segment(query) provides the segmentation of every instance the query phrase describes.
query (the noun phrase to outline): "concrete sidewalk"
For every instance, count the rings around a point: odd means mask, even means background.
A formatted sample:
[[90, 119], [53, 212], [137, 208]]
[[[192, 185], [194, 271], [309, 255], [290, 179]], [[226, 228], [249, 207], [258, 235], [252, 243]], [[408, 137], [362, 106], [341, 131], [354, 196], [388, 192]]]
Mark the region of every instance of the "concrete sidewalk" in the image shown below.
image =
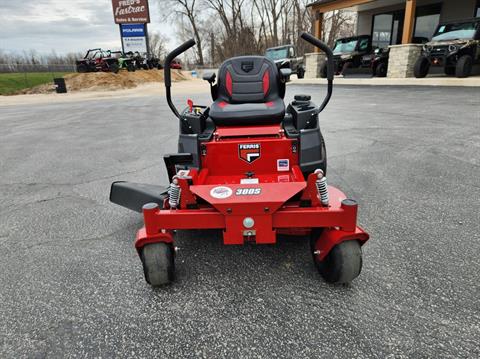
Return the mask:
[[[460, 87], [480, 87], [480, 76], [473, 76], [466, 78], [461, 78], [441, 76], [431, 76], [423, 79], [411, 78], [380, 78], [376, 77], [368, 78], [361, 78], [336, 76], [334, 82], [337, 85], [365, 85], [388, 86], [437, 86]], [[311, 84], [326, 84], [328, 80], [320, 78], [309, 78], [301, 79], [292, 78], [291, 83], [296, 85]]]

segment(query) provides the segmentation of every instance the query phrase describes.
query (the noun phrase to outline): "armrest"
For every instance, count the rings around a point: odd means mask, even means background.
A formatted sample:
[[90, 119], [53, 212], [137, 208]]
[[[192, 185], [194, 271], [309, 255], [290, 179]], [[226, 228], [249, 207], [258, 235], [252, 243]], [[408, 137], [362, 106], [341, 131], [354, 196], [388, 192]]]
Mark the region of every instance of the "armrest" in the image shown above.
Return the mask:
[[202, 80], [208, 81], [211, 85], [214, 81], [215, 82], [216, 77], [216, 73], [212, 72], [206, 72], [208, 73], [204, 73], [202, 77], [204, 79]]

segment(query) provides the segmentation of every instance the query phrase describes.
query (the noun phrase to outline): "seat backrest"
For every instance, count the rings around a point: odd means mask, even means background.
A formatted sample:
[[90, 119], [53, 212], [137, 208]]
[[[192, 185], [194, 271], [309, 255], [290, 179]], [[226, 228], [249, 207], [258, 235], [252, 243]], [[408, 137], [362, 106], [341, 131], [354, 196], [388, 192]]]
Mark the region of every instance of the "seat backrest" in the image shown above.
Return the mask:
[[261, 56], [242, 56], [226, 60], [221, 66], [219, 70], [217, 99], [233, 104], [252, 103], [262, 103], [272, 101], [279, 98], [283, 98], [285, 93], [285, 84], [280, 81], [279, 72], [275, 63], [271, 60]]

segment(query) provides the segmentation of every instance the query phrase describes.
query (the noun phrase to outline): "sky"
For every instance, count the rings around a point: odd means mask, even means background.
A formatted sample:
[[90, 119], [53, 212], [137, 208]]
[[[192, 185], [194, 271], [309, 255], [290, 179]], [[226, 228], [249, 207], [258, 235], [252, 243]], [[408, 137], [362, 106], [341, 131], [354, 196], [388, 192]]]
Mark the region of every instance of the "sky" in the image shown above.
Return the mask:
[[[6, 52], [20, 52], [33, 49], [40, 53], [49, 53], [53, 50], [60, 55], [71, 52], [84, 52], [90, 48], [120, 49], [121, 45], [118, 25], [114, 24], [111, 0], [0, 0], [0, 49]], [[148, 26], [149, 32], [161, 32], [169, 38], [169, 45], [176, 45], [175, 35], [172, 24], [161, 22], [160, 9], [162, 0], [150, 0], [150, 14], [151, 22]]]

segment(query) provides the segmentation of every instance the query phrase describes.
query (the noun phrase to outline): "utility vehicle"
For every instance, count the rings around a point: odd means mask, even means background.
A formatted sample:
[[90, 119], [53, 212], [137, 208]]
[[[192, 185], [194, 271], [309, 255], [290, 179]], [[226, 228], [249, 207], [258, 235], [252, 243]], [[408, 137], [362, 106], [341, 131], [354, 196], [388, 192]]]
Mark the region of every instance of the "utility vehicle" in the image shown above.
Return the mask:
[[[361, 67], [363, 56], [371, 53], [372, 51], [371, 37], [368, 35], [362, 35], [351, 37], [341, 38], [336, 40], [333, 50], [334, 58], [334, 74], [339, 75], [345, 73], [348, 69]], [[328, 64], [326, 60], [320, 71], [320, 76], [323, 78], [327, 78], [328, 70]]]
[[423, 78], [427, 76], [431, 67], [441, 67], [446, 75], [454, 75], [457, 77], [462, 78], [470, 76], [474, 65], [480, 63], [480, 18], [474, 18], [457, 21], [446, 22], [439, 24], [430, 42], [426, 43], [423, 47], [421, 55], [416, 62], [414, 66], [414, 75], [418, 78]]
[[119, 69], [119, 64], [117, 59], [111, 56], [111, 52], [102, 50], [101, 48], [87, 50], [86, 54], [83, 59], [76, 61], [76, 68], [78, 73], [95, 72], [100, 71], [118, 73]]
[[133, 58], [133, 53], [129, 52], [125, 54], [123, 52], [119, 51], [112, 51], [111, 54], [112, 57], [118, 59], [119, 69], [125, 69], [129, 72], [134, 72], [136, 68], [135, 67], [135, 61]]
[[299, 79], [304, 78], [305, 70], [303, 57], [297, 56], [297, 52], [294, 45], [283, 45], [278, 47], [268, 48], [266, 51], [265, 56], [270, 59], [274, 61], [278, 68], [288, 68], [291, 70], [292, 74], [296, 74]]

